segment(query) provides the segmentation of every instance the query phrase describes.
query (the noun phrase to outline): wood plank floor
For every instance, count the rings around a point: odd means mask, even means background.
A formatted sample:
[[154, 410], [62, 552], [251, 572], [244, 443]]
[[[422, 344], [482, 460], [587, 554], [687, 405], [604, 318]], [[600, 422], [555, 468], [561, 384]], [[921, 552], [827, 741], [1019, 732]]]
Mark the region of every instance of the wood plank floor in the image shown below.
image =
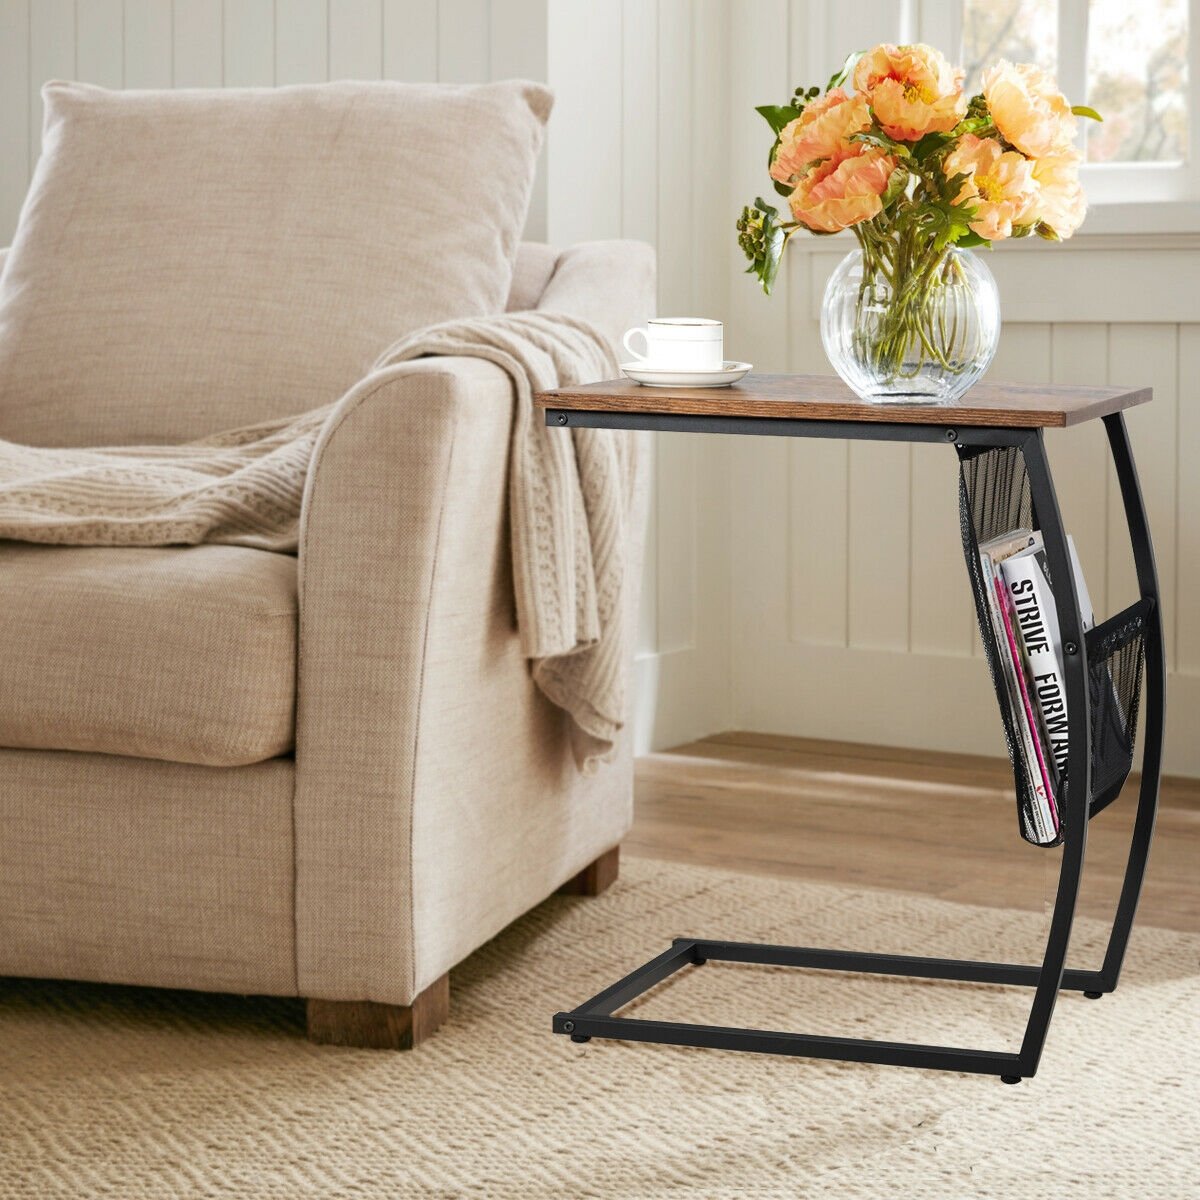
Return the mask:
[[[974, 904], [1050, 910], [1062, 851], [1033, 848], [1018, 837], [1010, 767], [1003, 760], [744, 733], [724, 733], [638, 760], [635, 824], [623, 847], [628, 854], [706, 864], [747, 872], [919, 893]], [[1138, 921], [1175, 929], [1200, 932], [1200, 781], [1168, 780], [1163, 784], [1159, 817]], [[1122, 877], [1136, 798], [1136, 780], [1131, 780], [1121, 798], [1091, 822], [1080, 913], [1111, 920]]]

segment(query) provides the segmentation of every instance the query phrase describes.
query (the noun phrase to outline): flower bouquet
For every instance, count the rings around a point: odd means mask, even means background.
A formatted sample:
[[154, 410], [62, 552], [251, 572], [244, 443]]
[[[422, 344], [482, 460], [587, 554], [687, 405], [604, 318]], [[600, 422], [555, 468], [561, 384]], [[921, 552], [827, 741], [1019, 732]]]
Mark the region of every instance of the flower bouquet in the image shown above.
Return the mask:
[[788, 105], [758, 107], [776, 135], [768, 163], [774, 187], [787, 201], [791, 220], [760, 198], [744, 209], [737, 223], [739, 243], [767, 294], [774, 284], [788, 240], [801, 229], [822, 236], [852, 229], [860, 246], [839, 265], [826, 290], [821, 323], [823, 344], [837, 373], [863, 398], [882, 400], [950, 401], [961, 395], [987, 369], [999, 336], [998, 300], [992, 274], [968, 249], [1032, 234], [1054, 242], [1072, 236], [1086, 213], [1075, 140], [1078, 116], [1101, 119], [1093, 109], [1069, 104], [1050, 77], [1035, 66], [1000, 61], [984, 73], [981, 93], [968, 99], [963, 90], [963, 73], [930, 46], [883, 44], [850, 58], [824, 89], [797, 89]]

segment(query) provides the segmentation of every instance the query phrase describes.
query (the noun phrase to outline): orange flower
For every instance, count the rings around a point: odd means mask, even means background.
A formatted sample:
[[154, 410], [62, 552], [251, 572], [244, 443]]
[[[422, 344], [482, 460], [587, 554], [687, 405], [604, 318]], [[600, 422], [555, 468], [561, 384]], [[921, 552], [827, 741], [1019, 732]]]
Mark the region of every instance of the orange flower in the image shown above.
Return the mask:
[[834, 233], [876, 216], [882, 209], [882, 197], [897, 161], [879, 149], [870, 148], [841, 159], [829, 159], [820, 163], [803, 176], [788, 200], [794, 218], [811, 229], [823, 232]]
[[859, 96], [851, 97], [839, 86], [808, 104], [798, 118], [784, 127], [780, 134], [780, 143], [770, 169], [770, 177], [782, 183], [793, 183], [815, 160], [845, 157], [852, 152], [854, 144], [848, 141], [850, 135], [870, 127], [870, 115], [866, 98]]
[[976, 210], [976, 218], [970, 222], [970, 228], [981, 237], [993, 240], [1011, 237], [1013, 225], [1031, 222], [1038, 197], [1038, 186], [1033, 174], [1033, 164], [1018, 152], [1004, 150], [995, 138], [982, 139], [970, 133], [962, 136], [954, 150], [945, 158], [944, 169], [948, 177], [964, 173], [968, 176], [957, 197], [957, 202], [970, 201]]
[[1079, 153], [1072, 151], [1066, 154], [1035, 159], [1032, 164], [1033, 176], [1038, 185], [1038, 198], [1032, 218], [1044, 222], [1062, 239], [1068, 238], [1076, 231], [1086, 215], [1087, 204], [1079, 178]]
[[1002, 60], [984, 73], [982, 88], [993, 121], [1005, 139], [1025, 154], [1035, 158], [1068, 153], [1074, 140], [1077, 122], [1068, 102], [1050, 76], [1032, 64], [1015, 64]]
[[887, 135], [897, 140], [914, 141], [931, 132], [941, 132], [951, 130], [964, 116], [967, 102], [962, 90], [963, 70], [953, 67], [937, 49], [922, 44], [901, 46], [881, 44], [866, 52], [856, 65], [853, 80], [856, 91], [867, 98], [877, 121]]

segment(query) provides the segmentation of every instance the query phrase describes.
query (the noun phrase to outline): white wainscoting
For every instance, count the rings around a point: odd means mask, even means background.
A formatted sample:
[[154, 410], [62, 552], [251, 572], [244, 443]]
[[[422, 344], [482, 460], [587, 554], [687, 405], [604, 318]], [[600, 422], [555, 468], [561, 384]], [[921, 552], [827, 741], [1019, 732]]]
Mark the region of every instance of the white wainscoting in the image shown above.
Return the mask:
[[[774, 732], [988, 753], [1003, 752], [1002, 736], [974, 622], [957, 528], [955, 456], [947, 447], [740, 440], [731, 449], [733, 488], [732, 716], [738, 727]], [[990, 377], [1025, 382], [1152, 384], [1155, 401], [1127, 415], [1154, 533], [1166, 619], [1169, 701], [1166, 766], [1172, 772], [1200, 775], [1200, 516], [1200, 487], [1194, 461], [1200, 450], [1200, 239], [1193, 236], [1082, 236], [1063, 246], [1012, 242], [986, 258], [1000, 285], [1005, 326]], [[731, 29], [733, 159], [737, 206], [763, 190], [762, 154], [767, 143], [752, 106], [786, 97], [795, 84], [825, 79], [840, 51], [883, 39], [925, 36], [924, 25], [943, 16], [941, 4], [821, 6], [824, 16], [788, 0], [745, 0]], [[750, 278], [731, 273], [728, 305], [731, 347], [765, 369], [828, 372], [816, 325], [822, 289], [831, 269], [855, 243], [841, 238], [796, 240], [776, 294], [765, 301]], [[1137, 598], [1126, 533], [1100, 423], [1073, 431], [1050, 431], [1048, 441], [1065, 518], [1076, 539], [1099, 617]], [[790, 32], [771, 46], [758, 36], [765, 24]]]
[[[112, 87], [267, 86], [348, 78], [465, 82], [521, 76], [548, 81], [558, 96], [529, 219], [528, 236], [562, 245], [585, 239], [632, 236], [660, 249], [660, 311], [712, 311], [711, 297], [724, 291], [728, 260], [728, 198], [725, 187], [694, 187], [693, 180], [709, 178], [727, 141], [728, 86], [724, 77], [727, 0], [77, 0], [0, 0], [0, 246], [10, 239], [40, 145], [42, 82], [69, 77]], [[640, 747], [676, 742], [728, 724], [730, 699], [726, 553], [728, 504], [712, 480], [724, 478], [711, 439], [664, 439], [655, 448], [655, 481], [638, 655], [636, 728]]]

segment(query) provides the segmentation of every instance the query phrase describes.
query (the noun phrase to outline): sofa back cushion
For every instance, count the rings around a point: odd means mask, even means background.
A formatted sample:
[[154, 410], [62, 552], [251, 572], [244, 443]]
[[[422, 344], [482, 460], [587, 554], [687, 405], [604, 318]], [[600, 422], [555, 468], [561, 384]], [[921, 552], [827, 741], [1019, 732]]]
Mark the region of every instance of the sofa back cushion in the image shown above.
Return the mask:
[[0, 283], [0, 438], [44, 446], [176, 441], [305, 410], [333, 401], [367, 372], [377, 355], [399, 336], [432, 322], [504, 311], [551, 95], [544, 87], [522, 82], [459, 86], [350, 82], [285, 88], [120, 92], [72, 83], [46, 84], [44, 146]]

